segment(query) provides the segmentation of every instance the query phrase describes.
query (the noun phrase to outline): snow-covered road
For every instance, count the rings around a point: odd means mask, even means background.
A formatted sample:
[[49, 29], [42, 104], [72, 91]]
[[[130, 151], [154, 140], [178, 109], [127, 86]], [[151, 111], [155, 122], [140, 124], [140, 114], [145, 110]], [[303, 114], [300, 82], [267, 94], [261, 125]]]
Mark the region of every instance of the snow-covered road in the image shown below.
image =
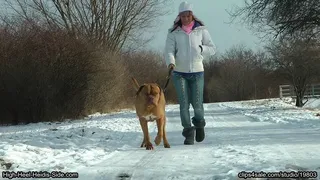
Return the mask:
[[[188, 180], [199, 179], [203, 180], [224, 179], [237, 179], [240, 172], [244, 171], [269, 172], [290, 171], [297, 166], [302, 167], [314, 172], [320, 173], [320, 118], [314, 115], [315, 111], [299, 109], [278, 99], [270, 100], [205, 104], [206, 119], [207, 123], [206, 129], [206, 138], [203, 142], [190, 146], [183, 145], [182, 129], [179, 118], [179, 109], [177, 105], [168, 105], [166, 110], [168, 119], [167, 128], [167, 134], [171, 149], [166, 149], [161, 145], [156, 147], [152, 152], [139, 147], [142, 139], [142, 133], [138, 121], [133, 110], [125, 110], [115, 114], [93, 115], [91, 119], [55, 124], [41, 123], [24, 126], [8, 127], [0, 127], [0, 162], [13, 163], [8, 171], [46, 171], [77, 172], [80, 180], [111, 180], [115, 179], [160, 180]], [[149, 128], [153, 140], [157, 132], [155, 124], [150, 123]], [[4, 165], [1, 170], [6, 170]]]

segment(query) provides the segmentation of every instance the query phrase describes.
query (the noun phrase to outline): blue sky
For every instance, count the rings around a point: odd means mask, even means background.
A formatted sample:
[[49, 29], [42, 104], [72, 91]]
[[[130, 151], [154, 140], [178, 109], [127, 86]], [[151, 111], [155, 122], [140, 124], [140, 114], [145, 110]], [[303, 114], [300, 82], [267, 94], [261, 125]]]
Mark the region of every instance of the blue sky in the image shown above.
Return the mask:
[[[256, 36], [252, 34], [254, 33], [243, 25], [239, 24], [239, 20], [232, 24], [227, 23], [231, 21], [229, 15], [226, 10], [230, 10], [236, 5], [241, 5], [244, 0], [189, 0], [186, 2], [192, 3], [195, 15], [204, 22], [208, 29], [216, 46], [219, 53], [223, 53], [234, 45], [243, 44], [250, 48], [255, 50], [260, 49], [262, 45], [260, 39]], [[177, 15], [178, 11], [179, 4], [184, 0], [174, 0], [173, 6], [168, 8], [173, 12], [161, 18], [161, 25], [155, 35], [155, 38], [150, 43], [149, 48], [159, 51], [163, 51], [168, 28], [173, 25], [172, 24]]]

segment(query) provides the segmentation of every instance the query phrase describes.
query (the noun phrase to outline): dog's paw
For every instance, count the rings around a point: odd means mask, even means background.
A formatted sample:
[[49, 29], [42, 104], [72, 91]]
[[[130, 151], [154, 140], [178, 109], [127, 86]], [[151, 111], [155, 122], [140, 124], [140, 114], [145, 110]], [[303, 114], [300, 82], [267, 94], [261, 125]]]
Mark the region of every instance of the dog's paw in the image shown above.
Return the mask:
[[154, 141], [156, 145], [159, 145], [161, 143], [161, 139], [163, 139], [159, 136], [156, 136], [155, 140]]
[[153, 150], [154, 149], [152, 143], [146, 143], [146, 150]]
[[164, 143], [164, 147], [166, 148], [170, 148], [170, 144], [166, 143]]
[[141, 143], [141, 147], [140, 145], [141, 148], [146, 147], [146, 145], [144, 141]]

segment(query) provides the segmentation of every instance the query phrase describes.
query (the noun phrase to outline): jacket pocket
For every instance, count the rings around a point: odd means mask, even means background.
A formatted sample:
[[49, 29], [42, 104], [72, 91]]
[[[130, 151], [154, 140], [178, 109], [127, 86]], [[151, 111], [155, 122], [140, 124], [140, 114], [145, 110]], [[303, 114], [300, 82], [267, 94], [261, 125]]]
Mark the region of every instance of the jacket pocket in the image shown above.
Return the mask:
[[201, 48], [200, 49], [199, 44], [196, 48], [195, 55], [194, 53], [194, 58], [196, 62], [202, 61], [203, 57], [202, 55]]

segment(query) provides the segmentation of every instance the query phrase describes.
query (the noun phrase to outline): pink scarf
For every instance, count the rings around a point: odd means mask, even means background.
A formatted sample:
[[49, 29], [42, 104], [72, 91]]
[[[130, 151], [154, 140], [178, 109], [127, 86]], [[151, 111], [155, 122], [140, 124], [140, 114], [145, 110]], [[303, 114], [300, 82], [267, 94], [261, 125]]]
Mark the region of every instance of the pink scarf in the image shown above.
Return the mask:
[[185, 26], [186, 25], [182, 25], [182, 29], [188, 34], [190, 34], [194, 25], [195, 22], [193, 20], [190, 24]]

